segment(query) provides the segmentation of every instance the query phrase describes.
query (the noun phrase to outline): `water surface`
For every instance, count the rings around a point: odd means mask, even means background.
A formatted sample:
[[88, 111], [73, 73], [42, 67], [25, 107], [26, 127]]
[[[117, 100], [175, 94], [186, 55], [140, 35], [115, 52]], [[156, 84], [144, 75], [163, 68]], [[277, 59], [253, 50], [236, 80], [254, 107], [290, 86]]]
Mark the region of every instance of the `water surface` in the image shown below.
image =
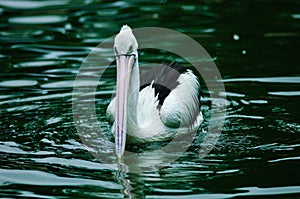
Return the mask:
[[[0, 40], [1, 44], [0, 57], [0, 162], [0, 196], [4, 198], [118, 198], [134, 196], [140, 198], [244, 198], [264, 197], [268, 198], [285, 197], [300, 198], [299, 163], [300, 156], [299, 89], [300, 76], [298, 54], [299, 56], [300, 4], [296, 1], [213, 1], [190, 1], [180, 2], [158, 1], [100, 1], [96, 0], [84, 1], [65, 0], [59, 1], [15, 1], [1, 0], [0, 5]], [[201, 133], [197, 134], [193, 143], [185, 153], [173, 163], [162, 169], [140, 173], [119, 172], [109, 165], [104, 164], [91, 155], [79, 136], [73, 120], [72, 105], [73, 83], [81, 65], [90, 51], [105, 39], [117, 33], [122, 24], [128, 24], [135, 28], [153, 26], [173, 29], [188, 35], [199, 42], [209, 53], [217, 65], [222, 75], [226, 92], [218, 94], [226, 99], [227, 115], [223, 131], [215, 147], [206, 157], [199, 159], [198, 153], [201, 142]], [[98, 86], [95, 100], [97, 116], [103, 131], [109, 134], [110, 126], [105, 118], [105, 110], [114, 91], [115, 79], [115, 66], [113, 63], [106, 71]], [[174, 59], [187, 66], [184, 61], [169, 53], [143, 49], [140, 53], [140, 63], [170, 62]], [[209, 98], [208, 92], [204, 87], [203, 110], [206, 117], [215, 108], [210, 106], [213, 99]], [[210, 122], [208, 116], [203, 127]]]

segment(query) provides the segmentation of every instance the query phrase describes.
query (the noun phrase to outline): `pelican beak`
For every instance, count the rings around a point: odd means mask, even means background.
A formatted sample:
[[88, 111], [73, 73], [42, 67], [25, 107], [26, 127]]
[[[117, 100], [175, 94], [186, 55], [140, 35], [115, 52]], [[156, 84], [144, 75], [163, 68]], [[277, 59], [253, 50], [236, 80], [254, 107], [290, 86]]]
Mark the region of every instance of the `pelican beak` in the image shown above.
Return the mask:
[[116, 55], [117, 71], [117, 80], [116, 97], [115, 112], [116, 110], [115, 121], [115, 145], [116, 155], [118, 159], [119, 163], [120, 162], [124, 153], [125, 145], [126, 141], [127, 121], [128, 98], [129, 85], [130, 81], [131, 70], [135, 61], [135, 56], [133, 55], [118, 55], [117, 57]]

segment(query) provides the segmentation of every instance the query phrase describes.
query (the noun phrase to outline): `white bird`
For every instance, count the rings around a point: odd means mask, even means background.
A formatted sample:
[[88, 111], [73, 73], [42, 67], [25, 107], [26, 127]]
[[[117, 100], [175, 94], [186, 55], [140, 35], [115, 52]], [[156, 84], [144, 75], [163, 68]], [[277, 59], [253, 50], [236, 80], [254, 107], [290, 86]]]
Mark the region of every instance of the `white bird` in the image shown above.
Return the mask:
[[138, 43], [129, 26], [124, 25], [115, 39], [114, 44], [114, 50], [116, 58], [117, 70], [116, 97], [112, 100], [107, 109], [107, 117], [110, 122], [113, 123], [112, 132], [115, 136], [115, 146], [116, 154], [119, 160], [122, 158], [125, 148], [126, 136], [129, 143], [143, 143], [170, 140], [179, 134], [187, 133], [192, 131], [198, 129], [203, 119], [200, 109], [200, 85], [198, 80], [191, 70], [185, 68], [174, 62], [168, 66], [164, 65], [159, 65], [155, 67], [146, 74], [140, 77], [138, 58]]

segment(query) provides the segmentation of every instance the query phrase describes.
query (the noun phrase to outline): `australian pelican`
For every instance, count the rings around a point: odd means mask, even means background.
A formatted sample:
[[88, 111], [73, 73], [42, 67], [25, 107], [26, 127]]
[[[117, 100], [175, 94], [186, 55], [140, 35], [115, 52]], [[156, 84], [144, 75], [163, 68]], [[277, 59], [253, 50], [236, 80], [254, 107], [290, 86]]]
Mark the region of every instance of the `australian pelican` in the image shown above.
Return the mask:
[[107, 114], [108, 120], [113, 123], [112, 132], [115, 136], [115, 144], [116, 154], [119, 160], [122, 158], [124, 151], [127, 136], [127, 142], [134, 143], [141, 143], [170, 140], [176, 135], [189, 132], [198, 129], [203, 119], [200, 109], [200, 86], [197, 78], [190, 70], [175, 63], [168, 65], [159, 65], [155, 67], [146, 74], [140, 76], [138, 58], [138, 43], [129, 26], [124, 25], [115, 39], [114, 44], [114, 50], [116, 59], [117, 69], [116, 97], [112, 100], [107, 109]]

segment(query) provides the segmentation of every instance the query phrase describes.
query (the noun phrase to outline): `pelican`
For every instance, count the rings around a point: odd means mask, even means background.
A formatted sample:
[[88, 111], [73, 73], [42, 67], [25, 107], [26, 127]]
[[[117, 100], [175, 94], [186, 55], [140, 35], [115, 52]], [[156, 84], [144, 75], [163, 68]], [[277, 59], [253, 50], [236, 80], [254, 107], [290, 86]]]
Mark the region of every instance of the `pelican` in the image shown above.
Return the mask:
[[114, 42], [114, 49], [117, 68], [116, 91], [116, 95], [107, 108], [107, 118], [113, 124], [112, 131], [115, 137], [115, 147], [116, 155], [119, 161], [123, 157], [126, 139], [128, 143], [144, 143], [170, 140], [179, 134], [183, 134], [198, 129], [203, 119], [200, 109], [200, 85], [198, 79], [192, 71], [176, 63], [172, 63], [167, 66], [162, 64], [155, 67], [147, 73], [140, 77], [138, 57], [138, 44], [130, 26], [124, 25], [116, 36]]

